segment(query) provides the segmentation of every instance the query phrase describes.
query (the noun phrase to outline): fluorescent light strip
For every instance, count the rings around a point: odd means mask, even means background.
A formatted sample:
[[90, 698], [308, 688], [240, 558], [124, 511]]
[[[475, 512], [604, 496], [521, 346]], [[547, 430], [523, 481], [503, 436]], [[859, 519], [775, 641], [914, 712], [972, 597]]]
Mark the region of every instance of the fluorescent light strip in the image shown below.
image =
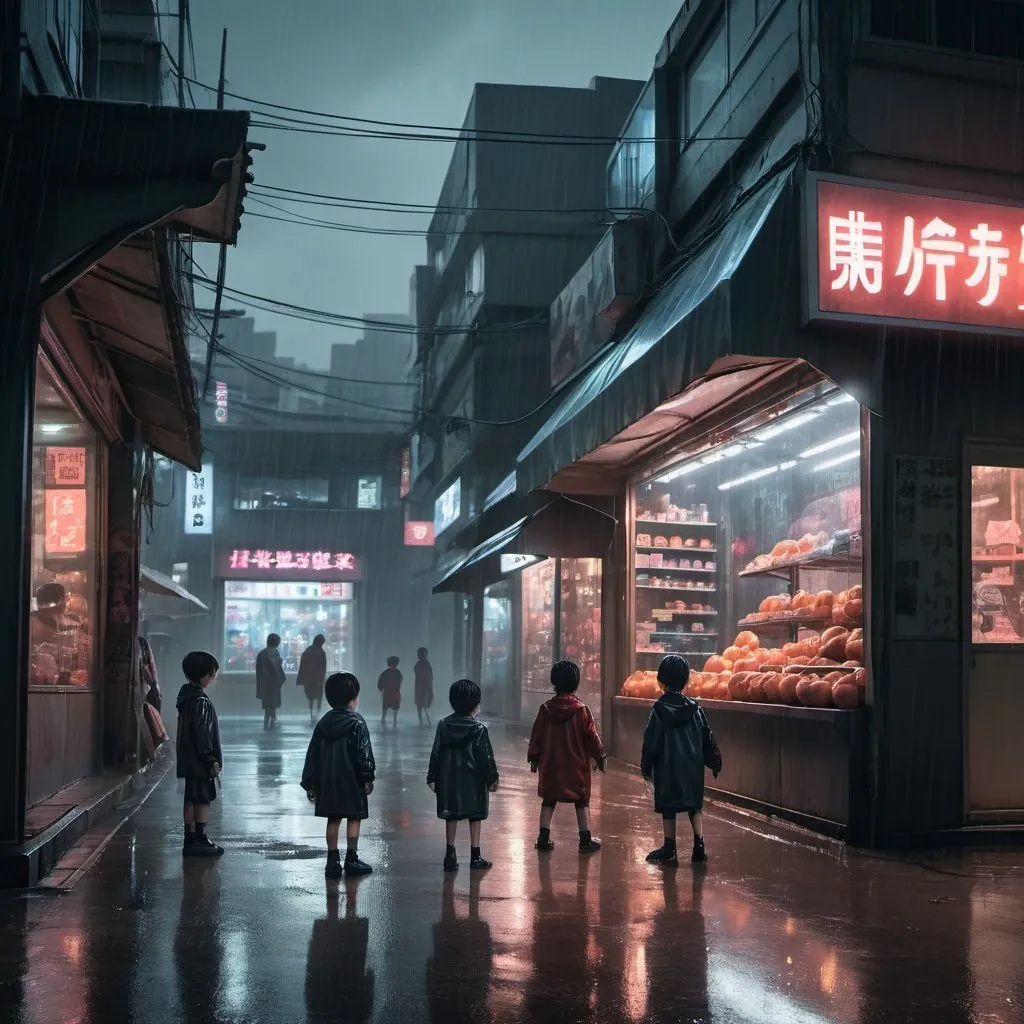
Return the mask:
[[853, 460], [859, 459], [861, 454], [859, 450], [855, 450], [825, 461], [818, 464], [813, 467], [814, 472], [832, 468]]
[[38, 429], [42, 434], [51, 435], [59, 434], [65, 429], [65, 425], [61, 424], [48, 423], [39, 425]]
[[830, 407], [834, 407], [855, 402], [856, 400], [853, 396], [843, 393], [829, 400], [826, 404]]
[[741, 454], [746, 450], [742, 444], [733, 444], [723, 450], [722, 455], [726, 458], [732, 458]]
[[764, 429], [754, 434], [755, 439], [764, 442], [768, 441], [781, 434], [812, 421], [820, 414], [820, 410], [816, 412], [809, 412], [800, 414]]
[[800, 454], [800, 458], [809, 458], [826, 452], [859, 439], [860, 435], [859, 430], [855, 430], [848, 433], [825, 442], [808, 449]]

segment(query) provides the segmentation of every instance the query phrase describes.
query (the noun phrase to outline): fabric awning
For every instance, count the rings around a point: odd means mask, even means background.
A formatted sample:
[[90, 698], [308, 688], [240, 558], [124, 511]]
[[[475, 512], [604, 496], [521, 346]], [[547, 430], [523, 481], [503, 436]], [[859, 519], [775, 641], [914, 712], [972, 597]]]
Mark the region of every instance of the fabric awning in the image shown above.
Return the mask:
[[[794, 360], [806, 361], [871, 405], [862, 385], [870, 377], [871, 357], [862, 345], [851, 345], [801, 329], [802, 273], [798, 187], [792, 170], [783, 170], [745, 198], [722, 229], [653, 299], [621, 340], [612, 344], [562, 401], [554, 413], [520, 453], [517, 462], [518, 489], [523, 493], [550, 482], [562, 471], [612, 439], [655, 444], [679, 428], [680, 419], [668, 405], [694, 383], [748, 372], [747, 385], [791, 365]], [[629, 429], [654, 413], [664, 413], [659, 421], [629, 433]]]
[[546, 494], [546, 502], [533, 513], [521, 517], [478, 544], [450, 568], [433, 587], [434, 592], [472, 592], [502, 578], [501, 554], [535, 555], [539, 558], [554, 557], [604, 557], [611, 546], [616, 519], [600, 499], [579, 499], [553, 493]]
[[188, 602], [203, 611], [209, 611], [208, 606], [194, 595], [178, 584], [170, 577], [158, 571], [143, 565], [140, 570], [142, 589], [150, 594], [176, 598]]

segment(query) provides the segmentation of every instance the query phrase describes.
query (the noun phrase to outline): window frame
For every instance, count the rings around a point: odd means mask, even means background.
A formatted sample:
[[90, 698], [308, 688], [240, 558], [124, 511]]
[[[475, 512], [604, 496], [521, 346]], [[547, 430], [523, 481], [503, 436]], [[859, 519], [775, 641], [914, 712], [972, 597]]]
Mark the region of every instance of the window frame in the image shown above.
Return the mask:
[[[707, 121], [721, 97], [727, 89], [731, 78], [730, 69], [727, 7], [723, 4], [687, 60], [681, 64], [681, 81], [679, 110], [680, 148], [685, 149]], [[711, 53], [720, 38], [724, 44], [724, 82], [722, 87], [695, 123], [691, 123], [690, 99], [691, 95], [691, 77], [697, 66]]]

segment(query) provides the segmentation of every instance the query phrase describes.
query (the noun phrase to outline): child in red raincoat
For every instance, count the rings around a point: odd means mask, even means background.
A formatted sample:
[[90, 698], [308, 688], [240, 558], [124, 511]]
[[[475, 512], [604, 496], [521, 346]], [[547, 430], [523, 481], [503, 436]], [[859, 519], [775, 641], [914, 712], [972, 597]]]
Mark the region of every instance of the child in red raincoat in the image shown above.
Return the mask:
[[556, 805], [561, 802], [575, 804], [579, 833], [579, 849], [582, 854], [601, 850], [601, 842], [592, 836], [589, 818], [589, 807], [591, 792], [591, 759], [602, 772], [606, 766], [606, 754], [591, 711], [576, 695], [580, 682], [580, 668], [571, 661], [562, 661], [553, 666], [550, 676], [556, 695], [540, 708], [532, 730], [528, 751], [528, 760], [533, 772], [539, 773], [538, 794], [542, 801], [539, 836], [535, 846], [538, 851], [549, 852], [555, 848], [550, 836], [550, 827]]
[[401, 704], [401, 689], [403, 677], [398, 668], [400, 658], [392, 656], [387, 659], [387, 668], [379, 675], [378, 686], [382, 700], [382, 715], [381, 724], [385, 727], [387, 712], [391, 710], [393, 717], [393, 726], [397, 728], [397, 714]]

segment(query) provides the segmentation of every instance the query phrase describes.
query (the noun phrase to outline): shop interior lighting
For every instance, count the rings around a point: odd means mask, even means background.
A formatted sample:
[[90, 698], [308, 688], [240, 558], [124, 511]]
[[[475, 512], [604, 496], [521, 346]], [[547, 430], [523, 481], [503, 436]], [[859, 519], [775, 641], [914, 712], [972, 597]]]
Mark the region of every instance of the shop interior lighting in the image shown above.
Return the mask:
[[721, 491], [726, 491], [746, 483], [758, 480], [779, 472], [787, 470], [792, 468], [796, 465], [796, 461], [789, 461], [775, 465], [746, 474], [733, 480], [724, 482], [717, 487]]
[[813, 457], [855, 441], [859, 439], [860, 434], [859, 430], [855, 430], [848, 433], [817, 445], [800, 453], [800, 458], [808, 458]]
[[702, 457], [700, 461], [702, 465], [711, 465], [721, 461], [726, 457], [724, 453], [720, 451], [716, 451]]
[[743, 444], [734, 444], [722, 450], [722, 456], [725, 458], [733, 458], [743, 453], [746, 449]]
[[702, 468], [702, 463], [694, 461], [683, 465], [656, 479], [658, 483], [668, 483], [682, 476], [690, 474]]
[[972, 501], [971, 504], [973, 508], [984, 508], [999, 504], [1001, 499], [998, 495], [988, 495]]
[[827, 460], [818, 464], [813, 467], [814, 472], [826, 470], [860, 458], [860, 450], [858, 449]]
[[783, 433], [809, 423], [821, 414], [821, 410], [813, 412], [807, 412], [780, 421], [754, 434], [755, 439], [762, 442], [766, 442]]
[[65, 428], [65, 424], [55, 423], [45, 423], [38, 426], [40, 433], [47, 435], [55, 435], [61, 433]]

